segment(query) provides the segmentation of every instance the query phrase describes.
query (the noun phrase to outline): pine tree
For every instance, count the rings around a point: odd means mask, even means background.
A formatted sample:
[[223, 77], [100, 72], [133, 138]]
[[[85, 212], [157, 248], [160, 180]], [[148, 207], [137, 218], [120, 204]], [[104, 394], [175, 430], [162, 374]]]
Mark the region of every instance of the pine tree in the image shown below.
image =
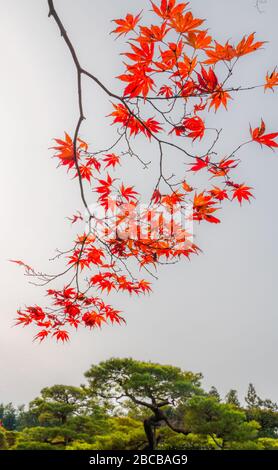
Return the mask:
[[219, 393], [215, 386], [212, 386], [209, 392], [208, 391], [208, 395], [216, 398], [219, 403], [221, 400], [220, 394]]
[[261, 400], [257, 394], [257, 393], [253, 384], [251, 383], [250, 383], [248, 388], [247, 395], [245, 398], [245, 402], [247, 403], [247, 407], [250, 409], [251, 408], [259, 408], [261, 403]]
[[227, 404], [231, 404], [239, 408], [240, 408], [240, 402], [238, 398], [238, 394], [236, 390], [232, 389], [226, 394], [225, 401]]

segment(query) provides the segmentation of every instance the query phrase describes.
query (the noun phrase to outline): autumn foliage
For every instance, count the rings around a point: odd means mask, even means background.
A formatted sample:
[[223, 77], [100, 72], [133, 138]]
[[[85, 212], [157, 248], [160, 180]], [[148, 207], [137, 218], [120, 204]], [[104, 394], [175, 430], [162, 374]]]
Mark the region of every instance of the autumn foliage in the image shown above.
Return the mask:
[[[65, 272], [54, 276], [38, 272], [21, 261], [14, 261], [24, 267], [27, 274], [47, 286], [55, 280], [60, 288], [46, 287], [51, 306], [43, 308], [36, 306], [18, 310], [17, 324], [37, 326], [36, 338], [42, 340], [50, 336], [63, 342], [69, 340], [69, 329], [83, 326], [89, 328], [100, 327], [106, 323], [120, 323], [124, 321], [122, 313], [105, 301], [109, 293], [114, 291], [137, 295], [149, 293], [151, 289], [150, 278], [155, 276], [160, 263], [171, 263], [198, 253], [199, 249], [192, 241], [192, 235], [173, 217], [179, 212], [183, 213], [187, 205], [192, 204], [192, 221], [216, 224], [220, 223], [220, 209], [228, 202], [250, 202], [253, 192], [251, 186], [239, 179], [240, 149], [247, 144], [256, 144], [273, 149], [277, 147], [278, 132], [267, 130], [264, 122], [251, 124], [248, 134], [248, 122], [242, 133], [242, 142], [227, 155], [223, 155], [218, 146], [221, 130], [206, 128], [207, 113], [229, 108], [245, 89], [229, 84], [237, 65], [246, 56], [263, 48], [264, 42], [256, 39], [254, 34], [245, 35], [239, 42], [234, 43], [229, 39], [224, 45], [213, 39], [204, 20], [193, 15], [189, 4], [174, 0], [162, 0], [161, 3], [151, 2], [152, 23], [144, 24], [144, 12], [134, 14], [128, 13], [124, 19], [115, 19], [114, 35], [126, 41], [123, 58], [123, 73], [117, 77], [123, 85], [121, 96], [106, 90], [112, 101], [111, 112], [107, 119], [117, 130], [115, 142], [99, 153], [80, 138], [80, 121], [75, 132], [56, 139], [52, 151], [59, 166], [65, 168], [69, 177], [78, 180], [86, 215], [78, 211], [70, 217], [71, 223], [81, 223], [81, 230], [71, 249], [56, 255], [65, 260]], [[134, 157], [133, 138], [145, 140], [147, 154], [149, 140], [156, 144], [160, 162], [159, 178], [154, 183], [150, 200], [138, 219], [136, 215], [142, 199], [137, 189], [117, 177], [117, 170], [128, 156]], [[164, 174], [164, 158], [171, 147], [186, 160], [185, 174], [173, 178]], [[96, 217], [91, 211], [84, 190], [94, 194], [95, 200], [109, 215], [109, 219]], [[278, 75], [275, 68], [272, 73], [267, 72], [260, 86], [266, 93], [278, 86]], [[202, 172], [206, 177], [206, 186], [198, 187], [194, 179], [195, 175]], [[209, 142], [206, 153], [197, 148], [207, 138]], [[94, 77], [78, 65], [79, 76], [86, 75], [96, 81]], [[163, 220], [159, 209], [162, 205], [169, 217]], [[57, 20], [53, 2], [49, 2], [51, 15]], [[139, 163], [146, 168], [148, 164], [137, 155]], [[139, 274], [132, 272], [135, 264], [139, 269]], [[147, 226], [152, 220], [152, 234]], [[128, 217], [129, 231], [124, 227]], [[63, 280], [67, 275], [68, 279], [63, 285]], [[223, 67], [226, 72], [223, 79]]]

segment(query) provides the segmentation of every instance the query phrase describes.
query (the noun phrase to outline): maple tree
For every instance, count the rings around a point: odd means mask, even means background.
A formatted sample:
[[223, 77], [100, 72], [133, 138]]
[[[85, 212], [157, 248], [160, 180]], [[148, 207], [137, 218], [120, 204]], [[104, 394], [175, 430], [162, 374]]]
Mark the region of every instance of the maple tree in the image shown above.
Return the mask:
[[[254, 33], [245, 36], [237, 43], [228, 42], [221, 44], [209, 34], [204, 20], [193, 16], [189, 4], [174, 0], [150, 1], [153, 23], [144, 24], [144, 12], [128, 13], [124, 19], [114, 19], [115, 28], [112, 32], [119, 38], [125, 38], [128, 50], [123, 53], [123, 73], [117, 77], [123, 84], [123, 94], [113, 92], [93, 74], [83, 67], [52, 0], [48, 0], [49, 14], [55, 21], [73, 60], [77, 73], [77, 80], [79, 115], [74, 132], [56, 139], [52, 150], [59, 166], [65, 168], [70, 176], [78, 181], [85, 215], [78, 211], [69, 218], [72, 223], [86, 224], [86, 230], [81, 231], [69, 250], [58, 252], [57, 258], [65, 260], [65, 270], [59, 274], [49, 275], [38, 271], [21, 261], [12, 260], [25, 269], [27, 275], [47, 286], [54, 281], [61, 284], [59, 288], [46, 288], [52, 305], [44, 308], [37, 305], [18, 310], [17, 324], [37, 326], [36, 338], [41, 341], [50, 336], [61, 342], [69, 341], [69, 327], [76, 328], [83, 326], [89, 328], [100, 327], [106, 323], [121, 323], [125, 321], [122, 313], [106, 302], [107, 294], [113, 291], [139, 295], [149, 293], [151, 289], [150, 277], [155, 277], [159, 264], [170, 264], [199, 252], [190, 232], [181, 220], [180, 215], [192, 221], [220, 224], [220, 210], [227, 201], [249, 202], [253, 196], [251, 186], [238, 180], [239, 153], [243, 146], [254, 143], [273, 149], [278, 148], [278, 132], [267, 131], [263, 118], [257, 128], [250, 125], [250, 138], [247, 125], [240, 144], [227, 155], [223, 155], [219, 146], [222, 129], [205, 127], [208, 113], [228, 108], [241, 92], [260, 88], [267, 92], [278, 86], [278, 75], [275, 69], [267, 74], [261, 84], [245, 87], [229, 85], [238, 64], [247, 55], [262, 49], [264, 42], [256, 40]], [[96, 83], [113, 103], [108, 119], [116, 131], [115, 141], [102, 151], [93, 149], [79, 136], [84, 116], [82, 80], [84, 76]], [[127, 156], [135, 157], [145, 170], [150, 164], [134, 151], [133, 138], [156, 144], [159, 160], [159, 174], [148, 202], [141, 211], [142, 198], [138, 190], [116, 176], [116, 172]], [[168, 175], [164, 167], [165, 156], [171, 149], [185, 158], [187, 170], [180, 176]], [[91, 209], [87, 195], [88, 191], [94, 194], [97, 203], [106, 214], [100, 216]], [[206, 184], [198, 185], [188, 179], [200, 172], [207, 174]], [[209, 142], [206, 152], [198, 147], [206, 137]], [[192, 209], [191, 216], [185, 215], [189, 205]], [[139, 268], [139, 273], [134, 273], [134, 265]], [[148, 275], [147, 279], [141, 276], [142, 271]], [[188, 150], [190, 141], [192, 151]]]

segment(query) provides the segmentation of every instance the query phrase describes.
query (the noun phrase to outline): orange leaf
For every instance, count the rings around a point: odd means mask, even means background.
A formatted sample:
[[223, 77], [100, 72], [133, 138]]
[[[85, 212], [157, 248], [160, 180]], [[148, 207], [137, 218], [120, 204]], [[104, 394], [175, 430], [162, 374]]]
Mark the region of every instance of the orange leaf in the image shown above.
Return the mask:
[[204, 49], [202, 50], [209, 48], [212, 40], [212, 36], [207, 35], [207, 31], [203, 31], [197, 32], [190, 31], [188, 34], [187, 39], [187, 44], [194, 48], [195, 49]]
[[199, 194], [195, 194], [193, 206], [194, 211], [193, 215], [193, 219], [199, 221], [205, 220], [211, 223], [216, 223], [216, 224], [220, 223], [220, 220], [212, 215], [212, 214], [218, 210], [219, 209], [213, 206], [217, 203], [216, 202], [212, 200], [212, 196], [210, 195], [205, 195], [205, 192], [203, 192], [198, 195]]
[[267, 73], [266, 78], [266, 83], [264, 87], [265, 90], [270, 89], [274, 92], [273, 87], [278, 86], [278, 73], [275, 68], [274, 70], [271, 74]]
[[260, 127], [257, 128], [253, 130], [250, 126], [250, 133], [252, 137], [253, 141], [257, 141], [260, 145], [264, 145], [267, 146], [271, 148], [276, 148], [278, 147], [278, 143], [273, 140], [278, 137], [278, 132], [267, 134], [265, 134], [265, 124], [263, 120], [262, 118]]
[[212, 190], [210, 190], [210, 193], [213, 197], [214, 198], [220, 201], [223, 201], [224, 199], [228, 199], [228, 196], [227, 191], [218, 187], [214, 186]]
[[176, 15], [181, 14], [182, 14], [185, 8], [188, 4], [189, 3], [181, 3], [177, 5], [176, 4], [176, 0], [162, 0], [161, 3], [160, 8], [158, 7], [152, 2], [153, 12], [157, 14], [159, 16], [164, 19], [169, 19]]
[[236, 52], [233, 46], [231, 46], [228, 41], [223, 47], [222, 45], [215, 41], [215, 45], [214, 49], [210, 50], [207, 50], [206, 53], [209, 58], [209, 59], [205, 61], [205, 64], [213, 64], [213, 65], [220, 61], [230, 61], [236, 56]]
[[140, 29], [141, 35], [135, 40], [141, 43], [147, 42], [145, 43], [156, 42], [162, 42], [169, 29], [166, 22], [164, 22], [161, 26], [153, 25], [152, 24], [150, 28], [144, 26], [140, 26]]
[[182, 186], [185, 192], [189, 192], [189, 193], [193, 191], [193, 189], [185, 180], [182, 184]]
[[214, 105], [215, 109], [215, 113], [222, 104], [227, 110], [227, 108], [228, 99], [231, 99], [231, 97], [229, 93], [225, 91], [221, 88], [219, 88], [219, 90], [212, 94], [211, 101], [209, 108], [210, 110]]
[[158, 96], [162, 96], [160, 95], [167, 97], [165, 98], [169, 98], [173, 96], [173, 91], [171, 87], [166, 85], [165, 85], [161, 87], [159, 91]]
[[258, 42], [254, 43], [254, 39], [255, 33], [251, 33], [248, 37], [244, 36], [243, 38], [237, 46], [236, 49], [236, 56], [239, 57], [253, 52], [257, 50], [262, 47], [263, 44], [265, 44], [265, 41], [261, 42]]
[[205, 21], [203, 20], [198, 18], [194, 18], [191, 12], [188, 12], [184, 15], [180, 13], [173, 15], [170, 21], [170, 25], [175, 29], [175, 31], [182, 34], [190, 32], [198, 32], [198, 26], [199, 26]]
[[137, 24], [140, 20], [140, 17], [141, 13], [140, 13], [136, 16], [131, 15], [133, 14], [127, 14], [125, 19], [120, 19], [112, 20], [119, 26], [114, 30], [111, 32], [117, 34], [119, 38], [121, 35], [125, 35], [131, 31], [134, 30]]

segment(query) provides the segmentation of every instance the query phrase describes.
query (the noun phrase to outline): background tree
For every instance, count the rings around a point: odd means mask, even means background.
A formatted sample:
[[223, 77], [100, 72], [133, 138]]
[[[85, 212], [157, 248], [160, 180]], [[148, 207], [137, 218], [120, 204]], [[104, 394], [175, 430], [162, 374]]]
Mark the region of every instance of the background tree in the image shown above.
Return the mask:
[[[113, 359], [92, 366], [86, 374], [88, 386], [77, 387], [57, 385], [43, 389], [40, 396], [31, 402], [28, 408], [21, 407], [17, 408], [9, 404], [8, 410], [14, 409], [16, 417], [16, 431], [9, 431], [0, 425], [0, 449], [29, 450], [140, 450], [152, 447], [163, 450], [278, 450], [278, 413], [273, 410], [274, 403], [268, 408], [270, 400], [260, 400], [260, 406], [250, 407], [237, 406], [235, 399], [232, 404], [220, 402], [219, 397], [203, 391], [201, 387], [201, 374], [186, 372], [174, 366], [142, 362], [129, 359]], [[252, 387], [252, 396], [257, 396], [256, 389]], [[5, 410], [5, 404], [0, 408]], [[258, 399], [253, 402], [257, 405]]]
[[232, 389], [227, 393], [227, 394], [225, 398], [225, 402], [228, 404], [234, 405], [235, 406], [239, 408], [240, 408], [240, 402], [238, 398], [238, 394], [236, 390]]
[[220, 394], [219, 393], [215, 386], [212, 386], [208, 393], [209, 396], [213, 397], [218, 401], [220, 402], [221, 400]]
[[[277, 404], [268, 399], [264, 399], [260, 398], [255, 389], [254, 384], [249, 384], [247, 395], [245, 398], [247, 405], [247, 409], [246, 413], [249, 420], [256, 420], [260, 425], [259, 436], [265, 438], [278, 438], [278, 408]], [[263, 441], [266, 443], [268, 441]]]
[[68, 420], [70, 416], [81, 414], [86, 402], [86, 393], [81, 388], [69, 386], [57, 385], [51, 387], [42, 389], [41, 396], [37, 398], [30, 404], [30, 408], [33, 413], [37, 415], [40, 423], [59, 424], [65, 424]]
[[206, 397], [198, 396], [189, 400], [185, 417], [187, 423], [192, 432], [206, 436], [210, 436], [218, 448], [223, 449], [231, 447], [231, 444], [246, 441], [251, 441], [256, 439], [258, 433], [259, 425], [254, 421], [247, 422], [246, 416], [244, 412], [236, 409], [234, 405], [220, 403], [213, 397]]
[[38, 416], [38, 415], [29, 409], [26, 409], [24, 405], [22, 405], [18, 407], [17, 413], [16, 430], [20, 431], [27, 427], [34, 427], [39, 425]]
[[15, 407], [14, 407], [12, 403], [10, 403], [6, 405], [0, 403], [0, 421], [3, 425], [5, 429], [10, 430], [12, 431], [16, 429], [17, 421], [17, 411]]
[[50, 449], [63, 448], [75, 441], [91, 442], [94, 436], [108, 431], [109, 427], [108, 420], [105, 407], [100, 408], [94, 399], [88, 396], [87, 392], [84, 388], [78, 387], [58, 385], [42, 389], [40, 396], [32, 401], [29, 406], [30, 411], [36, 418], [38, 423], [35, 427], [31, 425], [25, 427], [22, 431], [17, 441], [17, 449], [27, 449], [33, 446], [37, 449], [43, 450], [48, 448]]
[[163, 423], [176, 432], [188, 435], [188, 431], [182, 427], [177, 426], [168, 416], [166, 411], [167, 407], [177, 408], [181, 403], [185, 403], [193, 394], [201, 393], [200, 385], [201, 375], [190, 372], [184, 372], [179, 368], [151, 363], [140, 362], [130, 359], [111, 359], [96, 366], [92, 366], [85, 375], [88, 379], [91, 392], [106, 401], [119, 403], [124, 408], [128, 406], [127, 399], [140, 408], [146, 409], [149, 413], [149, 417], [144, 420], [144, 427], [148, 443], [148, 448], [155, 449], [157, 444], [156, 432], [156, 428]]
[[247, 396], [246, 394], [245, 401], [246, 403], [248, 408], [254, 409], [255, 408], [259, 408], [261, 404], [261, 400], [257, 393], [253, 384], [251, 382], [248, 387]]

